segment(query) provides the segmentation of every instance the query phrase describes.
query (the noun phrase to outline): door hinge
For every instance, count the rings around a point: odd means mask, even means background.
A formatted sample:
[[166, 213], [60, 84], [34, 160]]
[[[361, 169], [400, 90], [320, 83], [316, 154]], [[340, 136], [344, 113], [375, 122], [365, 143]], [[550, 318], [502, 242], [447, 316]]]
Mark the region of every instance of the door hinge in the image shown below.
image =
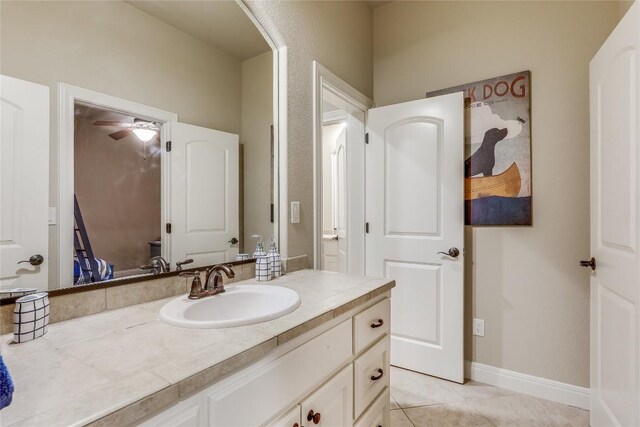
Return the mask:
[[170, 140], [166, 141], [166, 151], [169, 152], [171, 151], [172, 147], [172, 142], [173, 141]]
[[365, 133], [365, 143], [368, 144], [369, 144], [369, 133], [367, 133], [369, 132]]
[[166, 233], [170, 234], [172, 231], [172, 227], [171, 223], [166, 223]]
[[367, 233], [368, 235], [369, 231], [369, 224], [367, 221], [365, 224], [365, 233]]

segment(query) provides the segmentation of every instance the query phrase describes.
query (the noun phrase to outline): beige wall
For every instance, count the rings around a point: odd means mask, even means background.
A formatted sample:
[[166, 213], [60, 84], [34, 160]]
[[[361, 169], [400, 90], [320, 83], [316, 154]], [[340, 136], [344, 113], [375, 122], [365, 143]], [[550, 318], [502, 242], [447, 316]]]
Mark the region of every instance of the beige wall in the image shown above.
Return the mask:
[[[49, 86], [51, 95], [50, 206], [57, 206], [58, 143], [57, 138], [57, 83], [62, 82], [127, 99], [176, 113], [183, 122], [239, 134], [241, 123], [241, 64], [239, 60], [153, 18], [125, 3], [116, 1], [54, 2], [1, 1], [0, 6], [0, 73]], [[50, 288], [57, 288], [56, 234], [55, 227], [50, 227]]]
[[620, 7], [620, 19], [624, 16], [634, 2], [633, 0], [621, 0], [619, 1]]
[[76, 119], [74, 143], [74, 188], [94, 255], [113, 265], [116, 276], [126, 270], [136, 270], [140, 266], [148, 263], [150, 256], [150, 248], [148, 242], [153, 241], [161, 235], [160, 145], [159, 136], [146, 143], [146, 147], [132, 134], [118, 141], [110, 138], [103, 128], [95, 127], [92, 119]]
[[[589, 273], [578, 266], [578, 260], [589, 257], [589, 139], [588, 62], [618, 22], [620, 10], [618, 2], [392, 2], [374, 10], [374, 101], [379, 106], [423, 98], [426, 92], [524, 70], [532, 70], [533, 227], [468, 228], [466, 232], [466, 358], [477, 362], [585, 387], [589, 387]], [[470, 331], [473, 317], [485, 319], [486, 337], [472, 337]]]
[[241, 233], [244, 237], [240, 247], [247, 253], [253, 254], [255, 241], [249, 238], [252, 234], [262, 235], [266, 244], [274, 233], [274, 225], [270, 220], [271, 204], [271, 127], [273, 123], [273, 52], [268, 52], [242, 62], [242, 124], [240, 140], [243, 153], [243, 164], [244, 210], [244, 228]]
[[288, 166], [286, 171], [280, 171], [288, 180], [288, 201], [301, 201], [301, 220], [299, 224], [288, 224], [288, 257], [307, 255], [307, 263], [312, 263], [313, 249], [313, 170], [312, 101], [312, 63], [315, 59], [370, 98], [373, 92], [372, 77], [372, 28], [371, 11], [365, 2], [339, 1], [249, 1], [248, 5], [279, 46], [288, 46]]

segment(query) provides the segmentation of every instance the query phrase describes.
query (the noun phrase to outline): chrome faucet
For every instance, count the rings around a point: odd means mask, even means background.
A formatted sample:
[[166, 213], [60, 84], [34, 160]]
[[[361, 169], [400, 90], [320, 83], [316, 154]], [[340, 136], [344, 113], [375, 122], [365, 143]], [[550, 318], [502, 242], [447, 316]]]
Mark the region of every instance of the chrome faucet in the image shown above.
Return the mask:
[[152, 270], [152, 273], [155, 274], [165, 273], [170, 271], [170, 266], [164, 258], [160, 256], [153, 256], [150, 260], [148, 265], [144, 265], [139, 267], [140, 269], [145, 270]]

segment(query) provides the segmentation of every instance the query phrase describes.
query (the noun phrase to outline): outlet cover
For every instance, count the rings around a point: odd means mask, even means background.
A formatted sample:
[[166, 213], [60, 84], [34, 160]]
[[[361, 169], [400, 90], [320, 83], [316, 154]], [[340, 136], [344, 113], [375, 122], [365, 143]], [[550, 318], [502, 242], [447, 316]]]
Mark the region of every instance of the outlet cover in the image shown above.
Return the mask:
[[473, 335], [478, 336], [484, 337], [485, 335], [485, 329], [484, 320], [482, 319], [473, 319]]

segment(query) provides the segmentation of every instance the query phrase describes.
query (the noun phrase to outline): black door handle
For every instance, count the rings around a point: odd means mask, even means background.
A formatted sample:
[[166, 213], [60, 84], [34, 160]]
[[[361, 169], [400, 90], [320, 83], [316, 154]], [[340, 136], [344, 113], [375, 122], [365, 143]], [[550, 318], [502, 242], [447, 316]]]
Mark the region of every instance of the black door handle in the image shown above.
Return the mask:
[[30, 257], [29, 260], [23, 260], [18, 262], [17, 264], [25, 263], [29, 263], [30, 265], [35, 266], [41, 265], [44, 261], [44, 259], [42, 255], [37, 254]]
[[580, 261], [580, 266], [585, 267], [590, 267], [592, 271], [595, 271], [596, 269], [596, 262], [595, 258], [592, 257], [590, 260], [586, 261], [584, 260]]
[[449, 256], [453, 258], [457, 258], [459, 256], [460, 252], [458, 248], [454, 247], [451, 248], [447, 251], [449, 252], [439, 252], [436, 254], [443, 254]]
[[228, 242], [229, 243], [233, 244], [231, 245], [236, 245], [239, 241], [236, 237], [232, 237]]

